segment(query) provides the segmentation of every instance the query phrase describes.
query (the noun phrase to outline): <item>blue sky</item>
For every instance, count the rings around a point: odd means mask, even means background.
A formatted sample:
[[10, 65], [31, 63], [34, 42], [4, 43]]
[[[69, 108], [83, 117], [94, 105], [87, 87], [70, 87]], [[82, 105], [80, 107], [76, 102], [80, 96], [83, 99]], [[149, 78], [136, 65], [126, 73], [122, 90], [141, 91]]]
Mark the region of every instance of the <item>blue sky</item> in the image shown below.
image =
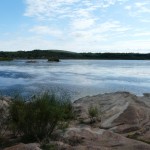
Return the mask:
[[32, 50], [33, 49], [57, 49], [68, 50], [78, 52], [137, 52], [150, 53], [150, 0], [0, 0], [0, 51]]

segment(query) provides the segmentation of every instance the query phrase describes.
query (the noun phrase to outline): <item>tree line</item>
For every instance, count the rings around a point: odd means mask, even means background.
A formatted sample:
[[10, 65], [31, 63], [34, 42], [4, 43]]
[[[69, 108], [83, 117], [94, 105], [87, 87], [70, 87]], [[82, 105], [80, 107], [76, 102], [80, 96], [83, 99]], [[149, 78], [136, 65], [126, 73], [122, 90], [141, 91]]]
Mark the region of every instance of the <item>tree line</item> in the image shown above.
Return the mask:
[[150, 60], [150, 53], [145, 54], [139, 53], [90, 53], [92, 52], [84, 53], [79, 53], [67, 51], [59, 50], [33, 50], [31, 51], [24, 51], [8, 52], [0, 51], [0, 58], [4, 58], [21, 59], [46, 59], [52, 57], [56, 57], [60, 59], [104, 59], [113, 60], [113, 59], [117, 60], [121, 59], [126, 60]]

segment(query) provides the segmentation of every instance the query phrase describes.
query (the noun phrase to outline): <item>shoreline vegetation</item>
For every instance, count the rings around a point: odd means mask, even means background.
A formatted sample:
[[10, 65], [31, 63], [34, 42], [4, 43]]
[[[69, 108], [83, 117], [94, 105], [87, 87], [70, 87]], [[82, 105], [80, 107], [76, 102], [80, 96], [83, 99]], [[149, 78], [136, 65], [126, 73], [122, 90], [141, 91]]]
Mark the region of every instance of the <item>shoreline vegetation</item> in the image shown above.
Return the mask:
[[13, 59], [13, 58], [1, 57], [0, 56], [0, 61], [12, 61]]
[[139, 149], [146, 150], [150, 150], [150, 94], [145, 94], [139, 97], [128, 92], [120, 92], [100, 94], [95, 96], [89, 96], [78, 99], [72, 103], [67, 97], [45, 92], [45, 93], [33, 96], [30, 100], [27, 101], [19, 96], [13, 98], [7, 97], [0, 97], [0, 147], [6, 150], [15, 150], [13, 149], [26, 150], [34, 149], [41, 150], [56, 150], [60, 149], [66, 150], [91, 149], [91, 150], [95, 149], [99, 150], [108, 148], [112, 150], [121, 149], [127, 150], [130, 149], [135, 150]]
[[24, 51], [8, 52], [0, 51], [0, 61], [10, 60], [17, 59], [47, 59], [51, 61], [59, 61], [59, 59], [78, 59], [85, 60], [83, 59], [100, 60], [150, 60], [150, 53], [145, 54], [139, 53], [89, 53], [79, 53], [67, 51], [61, 50], [33, 50], [31, 51]]
[[[10, 98], [0, 97], [0, 147], [4, 147], [8, 146], [13, 145], [11, 140], [12, 136], [19, 141], [27, 143], [30, 142], [39, 142], [51, 140], [54, 130], [62, 129], [62, 130], [68, 127], [70, 121], [74, 119], [74, 116], [71, 102], [66, 95], [66, 97], [59, 96], [52, 93], [44, 92], [46, 93], [35, 95], [27, 100], [21, 96], [20, 95], [14, 96], [16, 97]], [[15, 143], [16, 140], [14, 140], [14, 145]]]

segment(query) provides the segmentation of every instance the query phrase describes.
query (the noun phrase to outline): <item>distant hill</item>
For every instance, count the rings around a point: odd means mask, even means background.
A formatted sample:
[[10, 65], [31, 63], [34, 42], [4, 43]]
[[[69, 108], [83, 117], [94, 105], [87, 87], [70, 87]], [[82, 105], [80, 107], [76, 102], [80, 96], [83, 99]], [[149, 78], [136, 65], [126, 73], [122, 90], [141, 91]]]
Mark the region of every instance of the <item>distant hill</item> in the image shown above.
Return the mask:
[[34, 50], [30, 51], [24, 51], [8, 52], [0, 51], [0, 57], [3, 58], [23, 59], [46, 59], [52, 57], [56, 57], [60, 59], [100, 59], [117, 60], [121, 60], [119, 59], [128, 60], [150, 60], [150, 53], [146, 54], [136, 53], [79, 53], [62, 50]]

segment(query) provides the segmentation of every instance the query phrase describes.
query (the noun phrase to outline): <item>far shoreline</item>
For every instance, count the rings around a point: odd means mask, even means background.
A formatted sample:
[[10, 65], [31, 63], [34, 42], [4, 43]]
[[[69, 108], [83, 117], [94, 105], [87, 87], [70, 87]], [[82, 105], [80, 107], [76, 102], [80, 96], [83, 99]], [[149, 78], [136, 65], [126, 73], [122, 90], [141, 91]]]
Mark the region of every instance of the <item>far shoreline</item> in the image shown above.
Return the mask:
[[59, 59], [72, 59], [91, 60], [89, 59], [94, 60], [150, 60], [150, 53], [114, 53], [116, 52], [112, 53], [108, 52], [102, 53], [101, 52], [97, 53], [86, 52], [82, 53], [78, 53], [69, 51], [59, 50], [33, 50], [29, 51], [0, 51], [0, 58], [20, 59], [47, 59], [52, 57], [56, 57]]

